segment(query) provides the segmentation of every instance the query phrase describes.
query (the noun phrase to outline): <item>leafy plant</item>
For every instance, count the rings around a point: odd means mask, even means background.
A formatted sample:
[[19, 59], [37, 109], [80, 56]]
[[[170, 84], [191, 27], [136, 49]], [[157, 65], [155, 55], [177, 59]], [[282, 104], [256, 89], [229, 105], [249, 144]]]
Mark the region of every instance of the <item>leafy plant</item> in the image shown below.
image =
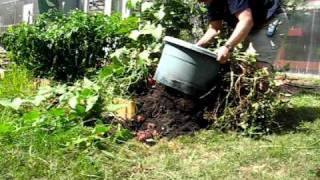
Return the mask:
[[[19, 98], [12, 99], [1, 99], [0, 104], [1, 106], [12, 109], [22, 114], [16, 127], [17, 131], [23, 131], [27, 129], [32, 129], [35, 131], [43, 131], [50, 134], [54, 134], [63, 131], [67, 131], [80, 126], [91, 129], [89, 133], [79, 139], [75, 137], [74, 141], [70, 142], [73, 145], [85, 143], [86, 145], [93, 144], [100, 140], [107, 138], [111, 139], [112, 141], [121, 142], [132, 137], [131, 133], [117, 124], [117, 122], [105, 122], [102, 115], [103, 113], [111, 103], [111, 98], [106, 98], [106, 94], [102, 94], [101, 87], [98, 83], [85, 78], [84, 80], [78, 81], [71, 86], [61, 85], [53, 87], [44, 87], [40, 88], [36, 96], [23, 99]], [[8, 126], [3, 126], [3, 132], [7, 131]]]
[[135, 0], [131, 0], [128, 4], [129, 8], [133, 9], [134, 15], [140, 18], [140, 23], [150, 22], [151, 24], [160, 25], [165, 28], [165, 35], [177, 37], [182, 38], [186, 40], [190, 40], [198, 38], [203, 33], [202, 29], [206, 26], [206, 21], [204, 17], [206, 9], [199, 4], [197, 0], [173, 0], [167, 1], [157, 0], [153, 1]]
[[123, 46], [132, 40], [127, 37], [133, 29], [137, 29], [137, 18], [131, 17], [123, 20], [119, 14], [115, 14], [109, 17], [102, 14], [87, 14], [80, 11], [73, 11], [68, 15], [64, 15], [58, 12], [52, 11], [40, 16], [33, 25], [20, 24], [15, 27], [10, 27], [7, 32], [3, 35], [2, 42], [6, 50], [10, 52], [10, 58], [19, 65], [23, 65], [34, 72], [36, 76], [51, 76], [56, 79], [61, 80], [72, 80], [84, 75], [90, 70], [98, 68], [101, 64], [105, 64], [105, 58], [109, 55], [116, 49]]

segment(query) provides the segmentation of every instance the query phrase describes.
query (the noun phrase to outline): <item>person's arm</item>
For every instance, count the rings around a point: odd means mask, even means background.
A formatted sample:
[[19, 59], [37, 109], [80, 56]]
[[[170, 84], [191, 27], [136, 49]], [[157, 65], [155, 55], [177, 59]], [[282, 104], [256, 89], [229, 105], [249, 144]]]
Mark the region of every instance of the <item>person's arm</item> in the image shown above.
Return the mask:
[[254, 24], [252, 15], [251, 10], [252, 9], [248, 8], [236, 14], [235, 14], [238, 19], [238, 22], [233, 32], [227, 41], [224, 46], [220, 47], [217, 54], [217, 60], [221, 62], [222, 64], [224, 63], [228, 60], [229, 56], [230, 50], [247, 37], [252, 28]]
[[236, 16], [238, 19], [239, 20], [232, 34], [229, 38], [226, 43], [226, 45], [233, 47], [235, 46], [246, 38], [251, 30], [254, 24], [252, 15], [251, 10], [252, 9], [248, 8], [247, 9], [237, 14], [236, 15]]
[[218, 21], [210, 21], [209, 24], [208, 29], [201, 39], [195, 44], [202, 47], [205, 47], [209, 45], [212, 41], [213, 39], [219, 32], [222, 28], [222, 21], [220, 20], [216, 20]]

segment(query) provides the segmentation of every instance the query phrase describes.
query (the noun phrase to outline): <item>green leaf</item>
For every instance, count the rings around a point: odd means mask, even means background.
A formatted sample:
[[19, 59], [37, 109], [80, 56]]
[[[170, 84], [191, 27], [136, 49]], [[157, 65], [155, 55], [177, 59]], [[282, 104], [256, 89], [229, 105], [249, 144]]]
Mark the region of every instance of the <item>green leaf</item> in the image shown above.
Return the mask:
[[133, 135], [128, 129], [122, 128], [122, 127], [119, 123], [117, 130], [114, 135], [115, 141], [124, 141], [128, 140], [133, 137]]
[[76, 112], [72, 112], [68, 115], [68, 119], [72, 121], [77, 119], [79, 117], [77, 113]]
[[156, 18], [159, 20], [161, 20], [165, 17], [166, 13], [164, 11], [164, 6], [162, 5], [160, 9], [157, 13], [155, 13]]
[[69, 106], [73, 109], [75, 109], [78, 104], [78, 96], [72, 96], [69, 100], [68, 102]]
[[141, 31], [137, 31], [137, 30], [131, 32], [131, 33], [129, 37], [135, 40], [137, 40], [140, 35], [145, 34], [143, 35], [150, 34], [157, 40], [159, 40], [161, 38], [164, 31], [164, 29], [161, 25], [161, 24], [156, 25], [151, 23], [152, 22], [147, 22], [144, 26]]
[[75, 140], [73, 142], [74, 145], [78, 145], [83, 143], [87, 144], [87, 142], [89, 139], [89, 137], [79, 138], [81, 137], [78, 138]]
[[64, 116], [65, 114], [65, 110], [61, 108], [51, 108], [49, 111], [49, 112], [52, 116], [61, 117], [59, 116]]
[[35, 105], [36, 106], [38, 106], [46, 99], [45, 96], [41, 95], [37, 95], [33, 101], [31, 103]]
[[41, 112], [38, 110], [34, 110], [29, 112], [24, 114], [23, 117], [24, 122], [28, 123], [32, 123], [38, 120], [38, 118], [39, 120], [41, 116]]
[[115, 64], [111, 64], [107, 66], [102, 69], [101, 70], [99, 73], [99, 78], [107, 78], [113, 74], [114, 70], [120, 67], [120, 65]]
[[139, 58], [143, 60], [148, 60], [150, 55], [150, 51], [146, 50], [145, 50], [139, 54]]
[[163, 33], [164, 29], [159, 23], [157, 27], [155, 30], [152, 31], [153, 38], [154, 37], [158, 40], [161, 38]]
[[54, 90], [52, 87], [48, 86], [41, 86], [38, 91], [37, 94], [39, 96], [49, 97], [53, 94], [53, 90]]
[[0, 101], [0, 105], [4, 106], [5, 107], [11, 107], [11, 100], [7, 99], [1, 99]]
[[87, 101], [86, 110], [85, 111], [87, 112], [91, 110], [96, 103], [99, 97], [98, 95], [94, 96], [91, 96], [87, 99], [86, 103]]
[[22, 104], [22, 103], [26, 102], [20, 98], [15, 98], [12, 103], [12, 108], [16, 110], [18, 110]]
[[154, 4], [155, 3], [149, 2], [144, 2], [143, 4], [142, 2], [141, 9], [142, 13], [143, 12], [151, 8]]
[[0, 135], [4, 135], [9, 133], [13, 131], [14, 131], [15, 128], [11, 125], [9, 124], [0, 124]]
[[129, 36], [129, 38], [130, 38], [136, 41], [137, 39], [138, 41], [138, 39], [141, 34], [139, 30], [135, 30], [131, 32]]
[[121, 67], [120, 67], [114, 70], [114, 74], [116, 78], [117, 76], [118, 75], [123, 75], [121, 74], [125, 73], [125, 67], [123, 66]]
[[100, 134], [109, 132], [112, 128], [110, 125], [108, 126], [100, 124], [98, 124], [98, 126], [97, 124], [94, 130], [94, 131], [96, 134]]
[[80, 96], [81, 96], [80, 102], [82, 98], [87, 98], [94, 95], [94, 93], [92, 89], [90, 88], [86, 88], [82, 89], [82, 90], [79, 95]]
[[248, 123], [246, 122], [241, 122], [239, 125], [241, 128], [246, 129], [249, 127]]
[[162, 51], [161, 50], [162, 44], [160, 43], [155, 43], [153, 46], [152, 52], [155, 53]]
[[75, 109], [77, 113], [81, 115], [85, 113], [86, 111], [85, 107], [79, 104], [77, 105], [76, 105]]
[[94, 84], [95, 83], [89, 80], [89, 79], [85, 77], [83, 81], [83, 87], [88, 88], [92, 87]]
[[20, 99], [22, 98], [16, 98], [12, 101], [11, 101], [7, 99], [0, 100], [0, 105], [5, 106], [3, 107], [8, 107], [12, 108], [16, 110], [18, 110], [23, 103], [28, 101], [24, 100]]
[[203, 13], [207, 12], [207, 8], [204, 6], [200, 6], [200, 11]]
[[117, 49], [115, 52], [110, 55], [112, 59], [113, 58], [120, 59], [121, 55], [128, 53], [128, 51], [125, 47], [123, 48]]
[[54, 88], [56, 93], [59, 94], [63, 94], [67, 92], [67, 87], [64, 83], [63, 85], [59, 85]]

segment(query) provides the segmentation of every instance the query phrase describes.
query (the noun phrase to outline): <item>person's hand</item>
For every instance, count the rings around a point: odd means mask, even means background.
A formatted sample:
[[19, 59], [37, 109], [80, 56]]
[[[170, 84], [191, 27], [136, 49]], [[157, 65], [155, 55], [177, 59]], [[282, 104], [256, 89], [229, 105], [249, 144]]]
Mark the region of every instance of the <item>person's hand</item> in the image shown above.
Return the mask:
[[217, 51], [217, 62], [218, 60], [220, 64], [225, 64], [228, 60], [230, 56], [230, 50], [229, 48], [225, 46], [221, 46]]

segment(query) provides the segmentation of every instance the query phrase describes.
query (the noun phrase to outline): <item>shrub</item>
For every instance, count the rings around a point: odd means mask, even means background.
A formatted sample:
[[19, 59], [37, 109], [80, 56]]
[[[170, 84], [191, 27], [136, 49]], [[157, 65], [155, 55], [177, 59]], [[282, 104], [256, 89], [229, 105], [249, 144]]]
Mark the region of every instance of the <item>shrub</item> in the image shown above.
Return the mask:
[[58, 12], [52, 11], [42, 15], [41, 14], [33, 25], [22, 24], [9, 28], [7, 32], [3, 35], [2, 42], [6, 50], [10, 52], [11, 59], [18, 64], [23, 65], [32, 70], [36, 76], [51, 76], [55, 79], [60, 80], [73, 80], [86, 74], [91, 69], [96, 69], [104, 61], [103, 59], [116, 49], [123, 46], [131, 40], [127, 37], [132, 30], [137, 28], [137, 18], [131, 17], [123, 20], [119, 14], [115, 14], [111, 16], [107, 16], [102, 14], [87, 14], [80, 11], [73, 11], [68, 15], [64, 15]]

